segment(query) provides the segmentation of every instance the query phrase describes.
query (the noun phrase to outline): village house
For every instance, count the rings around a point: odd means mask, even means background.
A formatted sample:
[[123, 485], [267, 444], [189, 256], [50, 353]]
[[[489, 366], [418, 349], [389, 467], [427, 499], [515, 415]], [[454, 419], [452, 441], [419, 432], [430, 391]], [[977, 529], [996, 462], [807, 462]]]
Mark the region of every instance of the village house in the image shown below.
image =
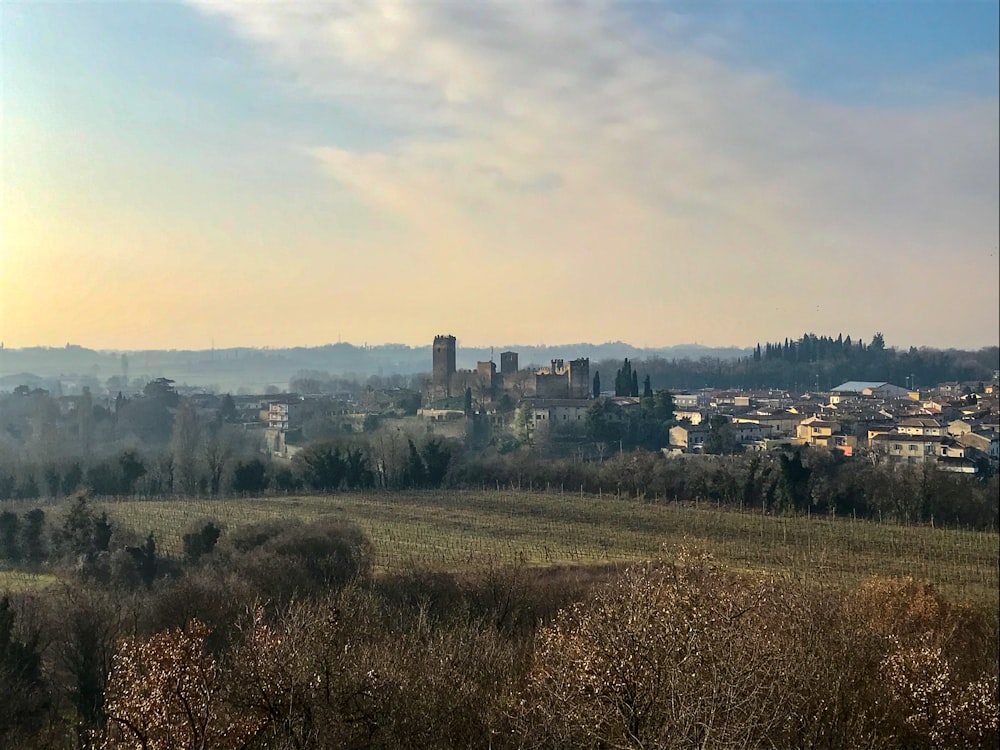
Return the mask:
[[565, 432], [583, 433], [586, 429], [587, 411], [595, 402], [585, 399], [570, 399], [535, 399], [531, 405], [531, 422], [532, 428], [536, 433]]
[[976, 473], [975, 463], [970, 457], [968, 448], [947, 437], [927, 435], [909, 435], [897, 433], [876, 435], [872, 440], [872, 450], [887, 457], [892, 462], [913, 465], [935, 463], [943, 470], [964, 473]]
[[734, 420], [733, 425], [736, 441], [745, 447], [752, 446], [763, 448], [765, 439], [771, 435], [772, 429], [771, 425], [748, 422], [735, 422]]
[[945, 430], [937, 420], [929, 417], [910, 417], [900, 421], [896, 426], [897, 432], [907, 435], [928, 435], [940, 437], [945, 434]]
[[871, 398], [891, 399], [916, 398], [914, 391], [882, 381], [849, 381], [831, 389], [831, 403], [835, 397], [839, 400], [844, 395], [861, 396]]
[[795, 435], [798, 424], [804, 419], [802, 415], [786, 411], [769, 412], [763, 411], [757, 411], [734, 417], [734, 423], [752, 423], [771, 428], [769, 436], [786, 435]]
[[1000, 460], [1000, 436], [996, 431], [990, 430], [984, 430], [982, 431], [971, 431], [958, 435], [955, 439], [958, 444], [980, 452], [993, 460]]
[[707, 423], [709, 411], [701, 409], [687, 409], [681, 410], [675, 409], [674, 414], [674, 418], [679, 422], [686, 422], [695, 426], [703, 423]]
[[810, 417], [800, 422], [796, 429], [796, 436], [807, 445], [841, 451], [844, 455], [852, 456], [857, 445], [857, 438], [852, 435], [845, 435], [842, 431], [840, 423], [823, 419], [819, 417]]
[[690, 425], [678, 425], [673, 427], [669, 431], [671, 446], [676, 446], [689, 453], [700, 453], [704, 451], [704, 447], [710, 432], [709, 426], [705, 425], [692, 426]]
[[672, 396], [676, 411], [697, 410], [700, 404], [699, 394], [681, 393], [674, 393]]

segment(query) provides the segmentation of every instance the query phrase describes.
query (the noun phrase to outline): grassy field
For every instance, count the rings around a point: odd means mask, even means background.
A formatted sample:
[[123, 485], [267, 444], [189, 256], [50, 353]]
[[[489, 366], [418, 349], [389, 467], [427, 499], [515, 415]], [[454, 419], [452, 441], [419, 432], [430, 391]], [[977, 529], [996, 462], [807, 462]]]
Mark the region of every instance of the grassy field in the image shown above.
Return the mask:
[[47, 573], [38, 573], [16, 570], [0, 570], [0, 592], [13, 592], [30, 591], [42, 587], [46, 587], [58, 582], [58, 577]]
[[94, 504], [139, 538], [153, 530], [163, 553], [180, 555], [182, 535], [198, 520], [214, 519], [229, 527], [266, 519], [293, 518], [308, 520], [331, 515], [349, 518], [363, 528], [375, 544], [377, 569], [393, 572], [414, 565], [454, 569], [488, 560], [520, 562], [533, 565], [637, 560], [656, 555], [662, 547], [684, 544], [706, 548], [725, 566], [740, 570], [765, 570], [833, 585], [851, 585], [870, 575], [910, 576], [931, 580], [945, 593], [955, 598], [995, 605], [998, 601], [998, 534], [894, 525], [821, 517], [776, 517], [714, 508], [657, 504], [630, 499], [506, 491], [453, 491], [239, 499], [130, 501]]

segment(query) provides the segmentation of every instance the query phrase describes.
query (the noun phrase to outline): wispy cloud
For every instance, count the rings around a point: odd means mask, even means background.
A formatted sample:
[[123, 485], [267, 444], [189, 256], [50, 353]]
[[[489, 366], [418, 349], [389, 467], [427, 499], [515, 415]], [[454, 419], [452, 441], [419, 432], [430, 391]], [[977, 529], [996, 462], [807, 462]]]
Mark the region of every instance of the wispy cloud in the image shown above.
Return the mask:
[[[334, 181], [408, 226], [413, 247], [435, 263], [475, 255], [498, 274], [531, 260], [538, 271], [558, 272], [558, 293], [599, 297], [610, 281], [579, 259], [603, 260], [636, 274], [630, 293], [642, 308], [664, 316], [666, 333], [675, 340], [726, 338], [667, 318], [672, 310], [698, 304], [707, 282], [723, 292], [710, 302], [718, 320], [733, 320], [732, 340], [787, 332], [791, 314], [798, 328], [867, 330], [890, 317], [895, 295], [928, 279], [972, 285], [971, 297], [997, 312], [996, 263], [987, 259], [998, 238], [998, 104], [995, 98], [948, 97], [920, 108], [850, 106], [797, 94], [776, 75], [737, 67], [712, 53], [726, 45], [725, 32], [694, 35], [684, 16], [663, 10], [649, 19], [656, 32], [635, 26], [636, 15], [614, 2], [482, 2], [250, 3], [237, 0], [192, 0], [199, 9], [224, 20], [291, 74], [304, 95], [354, 107], [377, 123], [384, 118], [405, 134], [376, 151], [357, 152], [337, 143], [304, 144]], [[790, 295], [788, 287], [849, 291], [867, 300], [863, 311], [829, 303], [817, 311], [808, 294]], [[748, 325], [738, 292], [770, 297], [778, 304], [760, 307], [754, 326]], [[920, 340], [918, 330], [898, 320], [899, 336]], [[936, 269], [929, 277], [919, 269], [927, 263]], [[995, 337], [994, 321], [980, 330]]]

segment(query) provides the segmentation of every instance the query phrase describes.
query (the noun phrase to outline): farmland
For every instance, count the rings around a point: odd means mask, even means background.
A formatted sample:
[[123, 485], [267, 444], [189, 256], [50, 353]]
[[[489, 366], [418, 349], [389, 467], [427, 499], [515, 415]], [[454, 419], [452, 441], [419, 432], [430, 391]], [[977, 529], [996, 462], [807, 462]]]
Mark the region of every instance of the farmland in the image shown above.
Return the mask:
[[[48, 726], [61, 738], [82, 722], [111, 748], [124, 730], [116, 718], [87, 713], [92, 699], [145, 717], [148, 707], [156, 680], [176, 680], [173, 671], [155, 671], [164, 652], [187, 654], [179, 664], [199, 691], [205, 716], [235, 716], [256, 735], [246, 747], [486, 747], [598, 747], [590, 726], [627, 747], [636, 725], [617, 709], [634, 689], [665, 714], [642, 719], [652, 746], [696, 746], [700, 729], [671, 745], [658, 741], [665, 732], [688, 731], [691, 716], [704, 716], [717, 736], [734, 728], [760, 738], [746, 746], [974, 747], [996, 745], [997, 533], [897, 525], [813, 515], [776, 515], [708, 505], [554, 491], [429, 491], [309, 494], [220, 499], [68, 499], [36, 507], [23, 502], [4, 507], [7, 531], [24, 522], [9, 548], [25, 554], [0, 574], [0, 617], [28, 629], [7, 654], [35, 653], [34, 694], [0, 680], [0, 704], [18, 699], [46, 721], [13, 724], [0, 739], [4, 747], [63, 747], [42, 737]], [[31, 529], [44, 530], [48, 558], [33, 553]], [[665, 564], [626, 567], [627, 563], [663, 555]], [[176, 710], [178, 726], [186, 732], [190, 715]], [[922, 715], [954, 717], [927, 726]], [[330, 676], [322, 689], [312, 689], [317, 674]], [[579, 691], [581, 684], [598, 684], [603, 692]], [[221, 678], [200, 683], [205, 668]]]
[[384, 494], [358, 493], [211, 500], [195, 499], [101, 502], [94, 507], [106, 511], [119, 528], [137, 537], [153, 531], [162, 554], [181, 555], [181, 536], [197, 522], [213, 518], [228, 528], [264, 520], [296, 518], [306, 521], [331, 515], [352, 520], [368, 534], [374, 544], [376, 570], [394, 573], [414, 566], [452, 570], [487, 561], [536, 565], [623, 562], [655, 556], [662, 548], [684, 544], [706, 549], [723, 565], [733, 570], [764, 571], [831, 586], [849, 586], [871, 575], [906, 576], [929, 580], [950, 597], [994, 605], [998, 600], [997, 533], [861, 522], [848, 518], [767, 515], [722, 509], [711, 505], [664, 504], [617, 497], [517, 491], [433, 491]]

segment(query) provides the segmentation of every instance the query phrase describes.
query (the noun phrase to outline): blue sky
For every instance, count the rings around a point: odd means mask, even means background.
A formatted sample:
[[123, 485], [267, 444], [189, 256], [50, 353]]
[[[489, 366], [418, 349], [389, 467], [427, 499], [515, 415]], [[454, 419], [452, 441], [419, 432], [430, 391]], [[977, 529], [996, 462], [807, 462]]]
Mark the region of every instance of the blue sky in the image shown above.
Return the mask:
[[[193, 0], [188, 3], [7, 2], [0, 5], [4, 218], [0, 268], [0, 338], [10, 346], [74, 342], [103, 347], [322, 344], [338, 332], [347, 340], [420, 342], [449, 329], [471, 344], [620, 339], [653, 346], [692, 341], [742, 345], [810, 330], [821, 333], [885, 331], [890, 343], [976, 346], [997, 343], [997, 174], [998, 2], [567, 2], [263, 3]], [[958, 285], [984, 315], [962, 331], [902, 309], [911, 289]], [[501, 310], [509, 280], [526, 276], [528, 309]], [[565, 299], [593, 301], [580, 315], [564, 315]], [[814, 302], [816, 285], [839, 290], [839, 298]], [[752, 310], [734, 301], [742, 295], [768, 301]], [[865, 271], [875, 257], [889, 274]], [[713, 310], [684, 318], [676, 310]], [[649, 321], [636, 328], [634, 309]]]
[[733, 28], [733, 60], [772, 69], [803, 94], [852, 103], [891, 103], [899, 105], [922, 103], [912, 87], [921, 80], [929, 85], [919, 91], [928, 98], [948, 97], [964, 93], [991, 96], [997, 91], [998, 4], [994, 2], [930, 2], [926, 0], [798, 2], [748, 2], [735, 8], [733, 3], [691, 3], [686, 6], [695, 14], [719, 14], [715, 22]]

